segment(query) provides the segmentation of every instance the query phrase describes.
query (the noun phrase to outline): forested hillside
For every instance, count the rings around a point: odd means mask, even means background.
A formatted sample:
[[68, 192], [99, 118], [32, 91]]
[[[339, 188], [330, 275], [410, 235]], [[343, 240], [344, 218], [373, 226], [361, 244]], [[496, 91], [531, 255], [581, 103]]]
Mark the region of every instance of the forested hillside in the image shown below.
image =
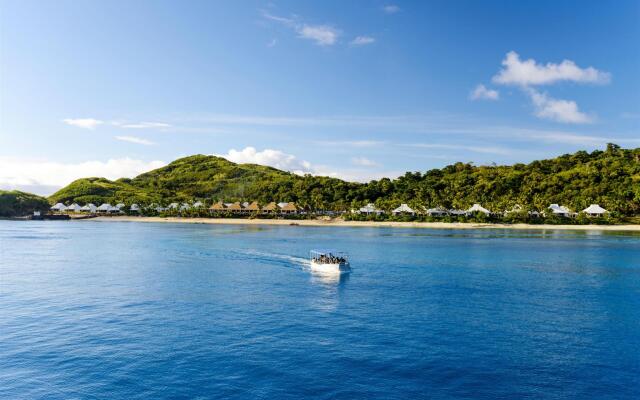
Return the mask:
[[313, 176], [300, 176], [268, 167], [249, 164], [235, 164], [225, 159], [213, 156], [197, 155], [179, 159], [166, 166], [130, 179], [112, 181], [102, 178], [89, 178], [77, 180], [50, 197], [50, 202], [137, 203], [147, 204], [204, 200], [209, 204], [217, 200], [232, 201], [291, 201], [311, 209], [325, 209], [344, 210], [372, 201], [384, 209], [391, 209], [403, 201], [413, 206], [458, 208], [465, 209], [475, 202], [495, 211], [503, 211], [519, 204], [527, 209], [543, 210], [551, 203], [562, 204], [579, 211], [592, 203], [598, 203], [609, 210], [628, 215], [640, 214], [640, 149], [623, 149], [611, 143], [606, 150], [589, 153], [584, 151], [560, 156], [556, 158], [509, 166], [475, 166], [471, 164], [460, 163], [424, 172], [409, 172], [396, 179], [382, 179], [364, 184], [348, 182], [333, 178]]
[[17, 191], [6, 191], [0, 190], [0, 217], [6, 217], [25, 216], [31, 214], [35, 211], [45, 211], [49, 209], [49, 205], [47, 199], [33, 194]]

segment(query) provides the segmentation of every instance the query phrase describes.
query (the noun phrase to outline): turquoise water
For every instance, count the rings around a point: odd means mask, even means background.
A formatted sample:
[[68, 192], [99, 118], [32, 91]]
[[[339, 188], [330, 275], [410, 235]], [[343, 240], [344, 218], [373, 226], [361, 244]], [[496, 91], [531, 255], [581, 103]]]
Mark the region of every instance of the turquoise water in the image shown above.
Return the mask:
[[[622, 233], [424, 230], [420, 229], [225, 226], [112, 222], [0, 222], [0, 399], [184, 398], [267, 399], [435, 398], [640, 399], [640, 236]], [[312, 275], [306, 261], [309, 248], [345, 249], [351, 256], [354, 273], [339, 280]]]

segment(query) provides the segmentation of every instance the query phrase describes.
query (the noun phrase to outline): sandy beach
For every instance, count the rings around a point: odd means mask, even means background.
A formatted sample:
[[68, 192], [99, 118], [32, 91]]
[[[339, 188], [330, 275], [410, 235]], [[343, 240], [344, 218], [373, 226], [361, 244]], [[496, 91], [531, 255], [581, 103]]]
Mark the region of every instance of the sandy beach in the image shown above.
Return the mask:
[[505, 229], [528, 230], [567, 230], [590, 231], [640, 231], [640, 225], [548, 225], [514, 224], [474, 223], [417, 222], [395, 222], [387, 221], [383, 222], [367, 221], [345, 221], [340, 219], [326, 220], [295, 220], [271, 219], [200, 218], [157, 217], [114, 216], [110, 217], [101, 217], [79, 220], [83, 221], [118, 222], [174, 223], [207, 224], [234, 225], [269, 225], [292, 226], [315, 226], [338, 227], [382, 227], [405, 228], [446, 229]]

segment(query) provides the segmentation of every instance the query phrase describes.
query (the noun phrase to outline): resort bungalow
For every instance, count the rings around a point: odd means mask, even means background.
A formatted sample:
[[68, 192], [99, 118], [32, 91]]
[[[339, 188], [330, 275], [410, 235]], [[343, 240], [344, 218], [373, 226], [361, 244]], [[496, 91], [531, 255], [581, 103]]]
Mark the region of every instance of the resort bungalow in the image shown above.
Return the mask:
[[406, 204], [402, 203], [400, 206], [392, 211], [392, 214], [398, 216], [396, 215], [401, 215], [405, 214], [408, 215], [415, 215], [415, 211]]
[[280, 208], [280, 212], [283, 214], [296, 214], [299, 210], [297, 206], [292, 202], [288, 202], [290, 203], [279, 203], [278, 205]]
[[76, 203], [73, 203], [73, 204], [67, 207], [66, 207], [65, 211], [72, 212], [80, 212], [81, 210], [81, 206]]
[[257, 213], [260, 211], [260, 207], [258, 203], [259, 202], [254, 201], [253, 202], [244, 206], [244, 211], [250, 213]]
[[221, 201], [218, 202], [213, 204], [209, 209], [209, 211], [215, 213], [223, 212], [227, 209], [226, 208], [225, 204]]
[[185, 203], [184, 203], [180, 206], [179, 210], [181, 211], [185, 211], [190, 209], [192, 207], [189, 204]]
[[472, 214], [476, 212], [479, 212], [484, 214], [488, 216], [488, 215], [492, 214], [490, 213], [492, 212], [478, 204], [474, 204], [472, 207], [467, 210], [467, 214], [471, 215]]
[[468, 213], [466, 211], [462, 210], [454, 209], [450, 209], [449, 211], [448, 209], [448, 214], [454, 216], [464, 216]]
[[125, 204], [123, 203], [119, 203], [117, 204], [116, 204], [115, 208], [119, 211], [121, 211], [124, 207], [125, 209]]
[[551, 209], [553, 214], [558, 216], [565, 217], [569, 217], [573, 214], [572, 213], [567, 207], [558, 205], [559, 204], [552, 204], [547, 208]]
[[193, 208], [200, 208], [204, 207], [204, 203], [200, 201], [196, 201], [193, 205]]
[[226, 209], [231, 212], [235, 214], [241, 213], [243, 210], [241, 205], [240, 202], [234, 202], [236, 203], [229, 204]]
[[601, 217], [605, 215], [608, 211], [597, 204], [592, 204], [588, 207], [581, 211], [591, 217]]
[[99, 213], [106, 213], [110, 211], [113, 207], [108, 203], [104, 203], [97, 207], [96, 211]]
[[89, 203], [81, 207], [80, 211], [83, 212], [95, 213], [97, 212], [97, 208], [93, 203]]
[[175, 202], [168, 204], [167, 210], [168, 209], [177, 209], [179, 208], [179, 204]]
[[357, 212], [358, 214], [371, 215], [380, 215], [384, 213], [383, 210], [377, 209], [373, 203], [369, 203], [365, 206], [360, 208]]
[[262, 213], [265, 214], [274, 214], [276, 213], [278, 209], [278, 205], [274, 202], [271, 202], [263, 207], [262, 208]]
[[441, 207], [437, 207], [435, 208], [431, 208], [426, 210], [426, 214], [429, 216], [434, 217], [442, 217], [447, 215], [448, 211], [445, 209]]
[[61, 212], [65, 210], [66, 208], [66, 206], [62, 203], [57, 203], [49, 209], [52, 211], [57, 212]]
[[140, 212], [140, 206], [137, 204], [135, 203], [130, 206], [130, 212], [134, 212], [136, 213]]

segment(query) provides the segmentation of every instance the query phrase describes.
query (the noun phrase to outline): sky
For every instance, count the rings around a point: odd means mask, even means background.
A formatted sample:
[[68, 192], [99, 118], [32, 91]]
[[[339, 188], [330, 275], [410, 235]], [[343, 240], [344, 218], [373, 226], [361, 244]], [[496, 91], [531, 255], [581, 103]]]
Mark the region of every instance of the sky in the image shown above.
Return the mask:
[[640, 1], [378, 1], [143, 1], [60, 1], [0, 0], [0, 188], [24, 190], [46, 195], [82, 176], [131, 177], [191, 154], [214, 154], [242, 163], [259, 163], [291, 171], [365, 181], [442, 167], [460, 161], [481, 165], [526, 162], [581, 150], [603, 149], [609, 141], [631, 149], [640, 145]]

